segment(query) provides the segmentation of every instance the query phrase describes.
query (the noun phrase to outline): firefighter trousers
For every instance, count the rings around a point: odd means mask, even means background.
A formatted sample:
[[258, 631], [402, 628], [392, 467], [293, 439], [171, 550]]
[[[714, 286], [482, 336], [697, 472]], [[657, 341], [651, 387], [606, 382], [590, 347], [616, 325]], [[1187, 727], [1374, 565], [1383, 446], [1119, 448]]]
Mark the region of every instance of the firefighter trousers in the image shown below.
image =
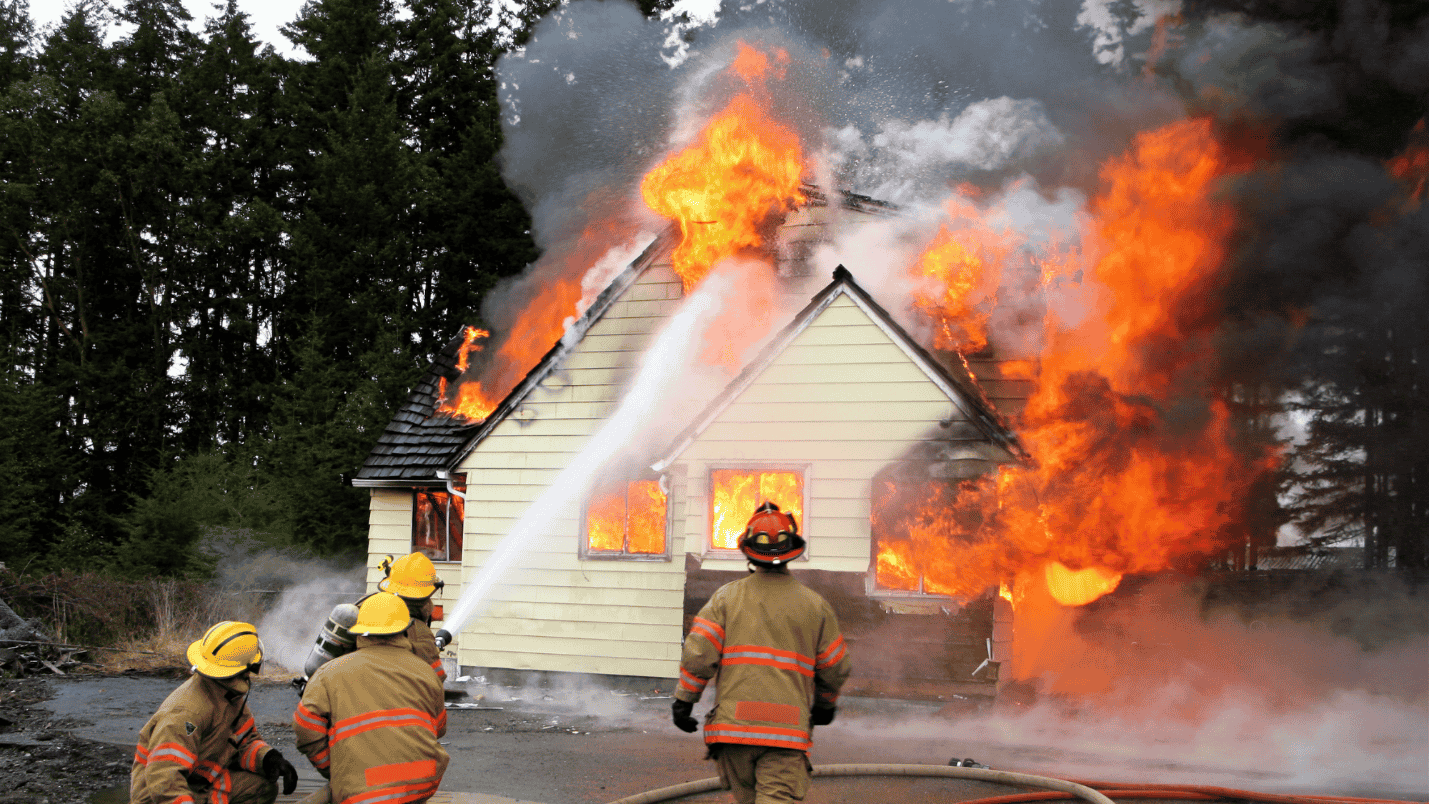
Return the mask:
[[278, 786], [259, 774], [238, 770], [228, 770], [218, 785], [211, 787], [205, 784], [201, 788], [191, 784], [190, 789], [194, 797], [195, 804], [274, 804], [278, 794]]
[[811, 768], [807, 753], [797, 750], [754, 745], [716, 744], [711, 753], [717, 765], [720, 780], [725, 788], [732, 791], [736, 804], [779, 804], [804, 800], [811, 782]]

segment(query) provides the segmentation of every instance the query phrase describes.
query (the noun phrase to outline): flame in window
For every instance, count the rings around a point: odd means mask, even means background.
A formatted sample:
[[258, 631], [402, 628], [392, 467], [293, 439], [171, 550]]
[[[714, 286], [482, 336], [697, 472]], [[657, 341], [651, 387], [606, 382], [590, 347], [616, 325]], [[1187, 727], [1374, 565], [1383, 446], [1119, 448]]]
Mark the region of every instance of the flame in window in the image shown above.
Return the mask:
[[718, 469], [712, 471], [711, 517], [712, 529], [710, 546], [715, 549], [738, 549], [738, 541], [755, 509], [764, 501], [772, 502], [791, 515], [803, 529], [803, 482], [801, 473], [790, 471], [755, 471]]
[[667, 499], [657, 480], [639, 480], [599, 491], [587, 506], [587, 551], [595, 553], [625, 553], [639, 555], [662, 555], [665, 551]]

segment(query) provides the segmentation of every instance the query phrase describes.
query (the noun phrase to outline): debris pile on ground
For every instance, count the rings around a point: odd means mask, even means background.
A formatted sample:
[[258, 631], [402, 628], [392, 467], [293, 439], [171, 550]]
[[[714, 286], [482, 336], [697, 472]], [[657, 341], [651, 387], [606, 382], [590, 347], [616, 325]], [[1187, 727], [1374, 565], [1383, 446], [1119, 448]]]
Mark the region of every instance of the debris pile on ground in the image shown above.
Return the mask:
[[28, 675], [50, 673], [63, 675], [69, 670], [82, 664], [87, 652], [85, 647], [57, 643], [45, 630], [43, 624], [36, 620], [25, 620], [15, 613], [4, 601], [0, 601], [0, 673], [9, 676], [22, 677]]

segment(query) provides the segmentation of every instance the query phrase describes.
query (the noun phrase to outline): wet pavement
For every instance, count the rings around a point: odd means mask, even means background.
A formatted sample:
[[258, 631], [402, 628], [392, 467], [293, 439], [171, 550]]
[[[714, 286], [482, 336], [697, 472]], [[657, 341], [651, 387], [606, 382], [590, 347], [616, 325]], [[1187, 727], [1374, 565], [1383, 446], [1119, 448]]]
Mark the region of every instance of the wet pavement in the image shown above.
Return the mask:
[[[514, 801], [548, 804], [600, 804], [649, 790], [715, 775], [699, 736], [680, 733], [669, 724], [670, 696], [659, 692], [579, 687], [551, 689], [497, 687], [470, 680], [464, 686], [471, 696], [449, 695], [449, 730], [443, 742], [453, 759], [441, 787], [448, 804], [503, 804]], [[836, 724], [818, 729], [811, 759], [816, 764], [878, 763], [946, 765], [951, 758], [971, 757], [996, 769], [1067, 778], [1216, 785], [1271, 792], [1293, 792], [1425, 800], [1429, 795], [1413, 794], [1366, 779], [1310, 781], [1245, 762], [1241, 767], [1126, 753], [1090, 751], [1085, 747], [989, 739], [987, 730], [964, 730], [961, 713], [947, 703], [845, 698]], [[180, 680], [127, 677], [81, 677], [55, 681], [53, 698], [45, 704], [58, 717], [80, 725], [67, 729], [80, 738], [131, 747], [150, 714]], [[1015, 792], [1007, 787], [961, 780], [819, 779], [808, 802], [958, 800]], [[261, 734], [299, 768], [300, 788], [290, 801], [321, 786], [323, 780], [295, 750], [290, 721], [299, 693], [285, 683], [257, 684], [249, 699]], [[728, 793], [710, 793], [686, 801], [728, 801]]]

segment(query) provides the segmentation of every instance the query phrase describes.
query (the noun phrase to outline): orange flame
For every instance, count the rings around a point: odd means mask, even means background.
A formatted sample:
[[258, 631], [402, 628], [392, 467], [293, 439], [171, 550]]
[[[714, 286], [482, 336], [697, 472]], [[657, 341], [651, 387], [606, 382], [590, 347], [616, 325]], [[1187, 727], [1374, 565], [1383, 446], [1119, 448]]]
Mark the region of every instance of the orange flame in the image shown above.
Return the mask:
[[663, 554], [665, 550], [667, 499], [657, 480], [637, 480], [600, 491], [594, 495], [587, 508], [587, 549], [592, 552], [624, 552], [632, 554]]
[[936, 349], [974, 353], [987, 345], [986, 329], [998, 281], [1000, 264], [1013, 250], [1008, 236], [989, 227], [974, 204], [966, 196], [976, 191], [972, 188], [959, 188], [959, 194], [946, 204], [952, 228], [945, 224], [918, 260], [915, 272], [923, 281], [914, 304], [939, 325], [932, 344]]
[[[497, 404], [482, 397], [480, 384], [472, 382], [460, 384], [456, 399], [448, 399], [448, 382], [446, 377], [439, 378], [436, 411], [450, 414], [475, 421], [483, 420]], [[464, 329], [462, 345], [459, 350], [456, 366], [459, 372], [465, 373], [469, 369], [471, 353], [483, 351], [484, 346], [476, 341], [489, 337], [489, 332], [469, 326]]]
[[738, 548], [738, 541], [756, 508], [764, 501], [770, 501], [789, 514], [803, 527], [803, 479], [801, 473], [784, 471], [753, 471], [718, 469], [711, 471], [711, 548], [733, 550]]
[[[1098, 256], [1084, 271], [1100, 294], [1093, 308], [1101, 313], [1063, 330], [1049, 319], [1047, 344], [1035, 365], [1037, 384], [1018, 429], [1033, 458], [1029, 468], [1003, 469], [995, 482], [918, 481], [893, 485], [875, 500], [876, 578], [880, 586], [973, 597], [1015, 575], [1040, 574], [1048, 592], [1065, 605], [1083, 605], [1115, 589], [1123, 573], [1162, 571], [1183, 557], [1213, 553], [1223, 547], [1253, 480], [1273, 464], [1273, 457], [1237, 452], [1229, 409], [1201, 387], [1220, 310], [1215, 305], [1218, 275], [1233, 222], [1229, 209], [1212, 199], [1217, 182], [1236, 168], [1205, 120], [1179, 122], [1137, 137], [1130, 152], [1105, 164], [1101, 175], [1106, 189], [1093, 201], [1091, 229], [1082, 238]], [[969, 225], [961, 230], [976, 240], [960, 252], [1007, 255], [1008, 236]], [[941, 316], [966, 315], [973, 305], [957, 299], [919, 307], [941, 325]], [[957, 322], [939, 331], [954, 334], [960, 349], [980, 348], [978, 333]], [[1044, 280], [1068, 276], [1079, 266], [1043, 263]], [[954, 270], [948, 288], [967, 288]], [[1175, 406], [1178, 419], [1173, 429], [1167, 413]]]
[[1413, 128], [1408, 143], [1402, 152], [1388, 161], [1387, 166], [1389, 173], [1406, 185], [1410, 197], [1413, 202], [1421, 202], [1425, 196], [1426, 186], [1429, 186], [1429, 130], [1426, 130], [1426, 120], [1421, 118]]
[[[646, 204], [657, 213], [678, 223], [683, 238], [671, 258], [687, 293], [721, 260], [763, 246], [765, 228], [806, 199], [799, 190], [804, 161], [798, 134], [773, 120], [766, 108], [751, 91], [737, 96], [704, 127], [695, 142], [646, 174], [640, 189]], [[742, 42], [731, 70], [752, 85], [771, 70], [768, 57]], [[787, 53], [776, 54], [776, 63], [788, 62]]]

